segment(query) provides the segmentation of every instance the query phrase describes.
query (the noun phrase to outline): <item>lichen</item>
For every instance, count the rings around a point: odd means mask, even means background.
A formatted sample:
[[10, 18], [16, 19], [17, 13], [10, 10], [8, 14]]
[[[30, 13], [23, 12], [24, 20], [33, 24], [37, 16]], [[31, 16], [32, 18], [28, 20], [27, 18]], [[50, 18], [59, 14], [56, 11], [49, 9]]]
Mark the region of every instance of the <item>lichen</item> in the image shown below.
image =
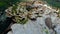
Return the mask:
[[[16, 5], [13, 5], [12, 8], [10, 6], [6, 11], [6, 15], [8, 16], [10, 16], [10, 19], [13, 15], [15, 17], [11, 19], [13, 19], [13, 21], [17, 22], [15, 23], [25, 24], [28, 20], [28, 19], [32, 20], [31, 19], [33, 20], [37, 18], [38, 17], [42, 17], [45, 11], [46, 15], [47, 13], [46, 14], [47, 10], [49, 14], [49, 11], [55, 11], [51, 9], [53, 8], [51, 8], [45, 5], [46, 4], [41, 1], [31, 1], [29, 2], [21, 2]], [[8, 14], [9, 14], [10, 15], [8, 15]]]

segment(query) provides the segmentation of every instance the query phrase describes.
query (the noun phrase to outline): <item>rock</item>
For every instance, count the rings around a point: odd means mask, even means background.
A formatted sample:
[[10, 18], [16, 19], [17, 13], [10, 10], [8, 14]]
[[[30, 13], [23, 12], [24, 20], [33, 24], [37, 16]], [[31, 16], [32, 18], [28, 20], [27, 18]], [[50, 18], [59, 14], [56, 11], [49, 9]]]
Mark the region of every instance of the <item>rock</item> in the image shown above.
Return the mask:
[[[22, 16], [18, 18], [18, 19], [22, 17], [22, 18], [26, 17], [29, 20], [26, 22], [26, 24], [19, 24], [21, 22], [22, 23], [21, 21], [23, 20], [20, 21], [18, 24], [16, 23], [16, 24], [14, 24], [11, 27], [13, 34], [20, 34], [21, 33], [21, 34], [55, 34], [55, 29], [54, 28], [55, 28], [55, 22], [54, 22], [57, 17], [57, 14], [54, 13], [54, 11], [57, 11], [52, 9], [50, 6], [47, 6], [46, 4], [45, 5], [38, 1], [33, 2], [33, 4], [29, 4], [29, 1], [27, 5], [30, 5], [26, 8], [23, 7], [24, 9], [23, 9], [23, 12], [21, 12], [21, 14], [19, 13], [20, 14], [19, 16]], [[43, 17], [38, 17], [38, 15]], [[26, 16], [25, 16], [25, 13], [26, 13]], [[31, 9], [30, 11], [29, 9]], [[31, 8], [31, 7], [33, 7]], [[30, 8], [28, 9], [28, 8]], [[35, 14], [35, 13], [37, 13]], [[37, 15], [37, 14], [39, 14]], [[33, 20], [35, 20], [33, 21]], [[40, 6], [41, 6], [41, 7]], [[24, 11], [25, 10], [25, 11]], [[23, 19], [24, 20], [24, 19]], [[57, 21], [57, 20], [56, 21]], [[59, 20], [58, 21], [59, 21]], [[16, 22], [17, 22], [17, 21]]]
[[13, 34], [12, 31], [10, 31], [6, 34]]
[[[21, 34], [19, 33], [24, 34], [28, 34], [29, 31], [29, 34], [44, 34], [45, 32], [43, 30], [45, 26], [43, 19], [44, 18], [38, 18], [36, 19], [38, 20], [34, 21], [29, 20], [27, 23], [23, 25], [19, 24], [15, 24], [11, 26], [13, 33], [14, 34]], [[42, 30], [42, 28], [43, 28], [43, 29]]]
[[60, 23], [58, 26], [57, 24], [55, 29], [57, 33], [58, 34], [60, 34]]

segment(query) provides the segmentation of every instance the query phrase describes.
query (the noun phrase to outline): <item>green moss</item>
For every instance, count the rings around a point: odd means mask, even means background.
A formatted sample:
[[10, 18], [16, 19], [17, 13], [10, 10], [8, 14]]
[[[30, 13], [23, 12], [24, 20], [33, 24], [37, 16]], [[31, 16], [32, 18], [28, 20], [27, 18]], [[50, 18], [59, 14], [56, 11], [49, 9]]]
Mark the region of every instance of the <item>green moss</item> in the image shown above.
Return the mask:
[[6, 3], [2, 2], [0, 2], [0, 6], [6, 5]]
[[29, 20], [27, 19], [21, 20], [19, 19], [18, 18], [17, 23], [23, 24], [27, 24], [25, 23]]

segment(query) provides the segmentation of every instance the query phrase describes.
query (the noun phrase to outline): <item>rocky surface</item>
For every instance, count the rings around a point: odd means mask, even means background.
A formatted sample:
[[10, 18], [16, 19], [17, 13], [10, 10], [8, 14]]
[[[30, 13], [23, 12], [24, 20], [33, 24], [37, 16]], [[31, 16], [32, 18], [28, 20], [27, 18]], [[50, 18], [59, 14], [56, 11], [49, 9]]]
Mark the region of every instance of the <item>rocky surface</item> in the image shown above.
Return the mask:
[[[15, 13], [16, 9], [13, 9], [13, 11], [12, 10], [13, 7], [10, 7], [10, 9], [8, 9], [6, 11], [7, 14], [10, 14], [6, 16], [11, 17], [14, 16], [15, 18], [13, 18], [13, 21], [16, 21], [17, 23], [14, 24], [11, 26], [12, 31], [9, 32], [7, 34], [59, 34], [60, 33], [60, 30], [59, 30], [60, 28], [59, 27], [60, 26], [60, 18], [56, 16], [58, 16], [57, 13], [54, 12], [57, 12], [56, 9], [53, 9], [52, 7], [49, 6], [47, 6], [48, 5], [40, 1], [34, 1], [34, 2], [22, 2], [18, 4], [18, 6], [17, 6], [17, 12]], [[25, 22], [25, 19], [29, 19], [26, 21], [26, 23], [24, 23]], [[19, 19], [23, 21], [19, 21]], [[12, 11], [13, 13], [11, 13]], [[18, 17], [16, 17], [17, 15]], [[24, 23], [23, 25], [22, 23]], [[21, 22], [24, 21], [24, 22]], [[49, 18], [47, 19], [47, 18]], [[22, 6], [21, 6], [22, 5]], [[15, 7], [16, 8], [16, 7]], [[24, 9], [23, 9], [24, 8]], [[19, 11], [20, 11], [20, 12]]]

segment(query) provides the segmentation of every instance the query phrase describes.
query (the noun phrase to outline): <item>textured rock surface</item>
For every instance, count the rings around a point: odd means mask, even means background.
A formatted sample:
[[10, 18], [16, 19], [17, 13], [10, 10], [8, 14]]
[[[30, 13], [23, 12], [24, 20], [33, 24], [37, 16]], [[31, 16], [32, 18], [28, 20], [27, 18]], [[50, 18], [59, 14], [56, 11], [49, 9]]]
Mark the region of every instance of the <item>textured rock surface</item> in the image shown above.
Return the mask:
[[[25, 24], [17, 24], [18, 23], [14, 24], [11, 26], [11, 29], [12, 29], [12, 34], [55, 34], [55, 32], [52, 30], [52, 26], [58, 26], [53, 29], [56, 30], [56, 32], [58, 34], [60, 33], [60, 30], [59, 30], [60, 28], [59, 27], [60, 26], [60, 18], [57, 17], [57, 14], [53, 12], [56, 12], [56, 10], [55, 9], [50, 8], [51, 7], [46, 5], [46, 4], [41, 4], [38, 1], [34, 2], [34, 4], [32, 6], [35, 7], [34, 9], [32, 9], [32, 12], [31, 11], [29, 11], [25, 13], [29, 13], [28, 15], [30, 18], [35, 18], [36, 17], [36, 14], [35, 13], [38, 13], [39, 14], [39, 16], [42, 16], [42, 17], [37, 17], [37, 19], [33, 21], [33, 20], [28, 19], [28, 21]], [[50, 22], [48, 22], [48, 19], [47, 22], [48, 24], [45, 23], [45, 19], [48, 18], [48, 17], [51, 18], [51, 21]], [[39, 7], [36, 9], [36, 7]], [[50, 27], [51, 29], [48, 28]], [[51, 26], [51, 24], [53, 25]], [[10, 33], [8, 32], [8, 34]], [[43, 6], [41, 7], [41, 6]], [[47, 26], [47, 25], [49, 25]], [[48, 26], [50, 26], [48, 27]], [[29, 14], [30, 14], [30, 15]]]
[[[47, 18], [46, 16], [43, 16], [43, 17], [38, 17], [36, 21], [31, 21], [30, 19], [26, 24], [22, 25], [21, 24], [15, 24], [10, 27], [12, 28], [13, 34], [20, 34], [21, 33], [21, 34], [46, 34], [46, 32], [45, 31], [48, 31], [47, 33], [49, 34], [51, 34], [51, 33], [54, 34], [52, 31], [53, 31], [48, 29], [48, 27], [45, 25], [45, 18]], [[53, 24], [57, 26], [57, 22], [55, 20], [57, 18], [55, 17], [55, 19], [54, 18], [52, 18], [53, 16], [49, 16], [47, 15], [48, 17], [51, 17]], [[59, 32], [60, 30], [57, 30], [60, 29], [59, 26], [54, 29], [57, 31], [57, 34], [59, 34]], [[55, 22], [54, 21], [55, 21]], [[56, 23], [55, 23], [56, 22]], [[60, 24], [59, 24], [60, 25]]]
[[44, 29], [44, 27], [46, 27], [44, 23], [44, 22], [43, 18], [37, 18], [37, 21], [32, 21], [30, 20], [25, 24], [24, 25], [18, 24], [11, 25], [13, 26], [11, 27], [13, 32], [13, 34], [21, 34], [19, 33], [24, 34], [45, 34]]

